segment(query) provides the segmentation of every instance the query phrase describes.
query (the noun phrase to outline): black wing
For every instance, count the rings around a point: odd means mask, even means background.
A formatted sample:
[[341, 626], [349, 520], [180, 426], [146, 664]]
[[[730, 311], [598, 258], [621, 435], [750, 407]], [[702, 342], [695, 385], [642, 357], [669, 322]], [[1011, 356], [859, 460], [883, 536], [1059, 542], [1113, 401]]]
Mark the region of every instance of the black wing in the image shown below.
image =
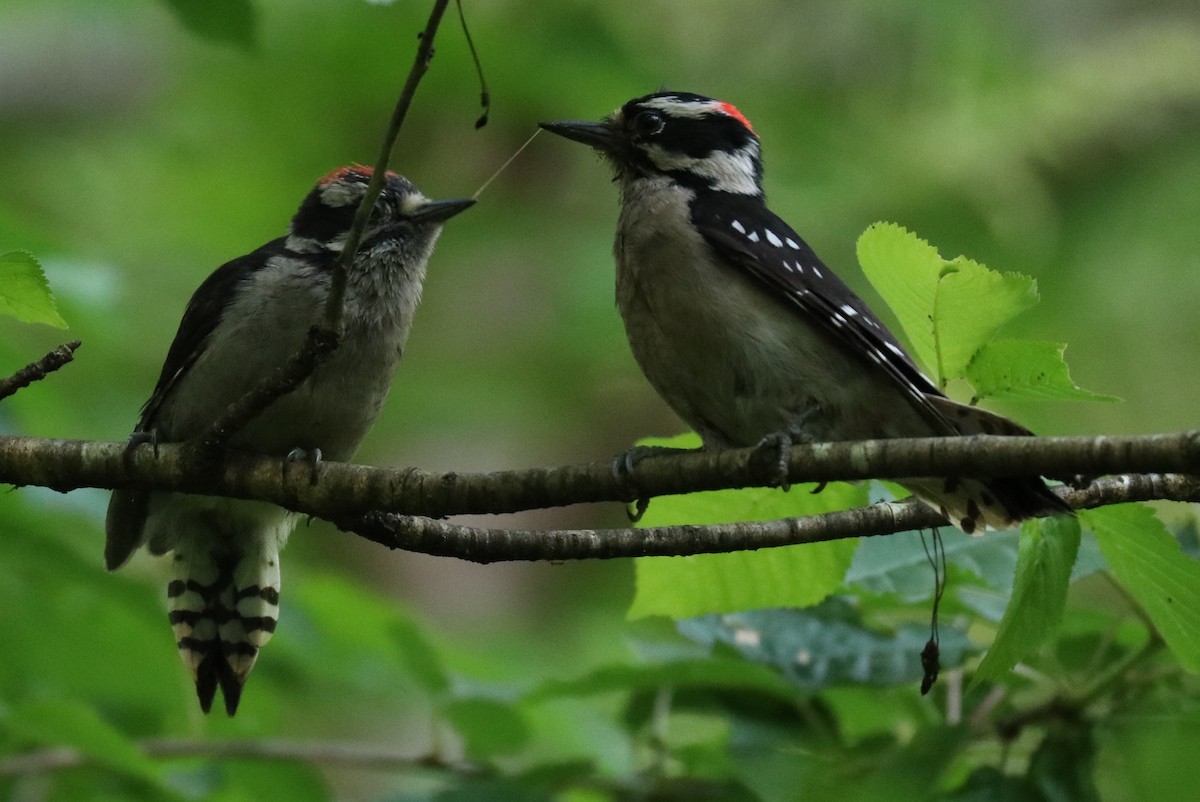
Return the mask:
[[285, 238], [279, 238], [245, 255], [224, 264], [211, 274], [197, 289], [189, 301], [153, 392], [142, 409], [136, 431], [144, 432], [152, 429], [161, 408], [175, 386], [205, 349], [211, 336], [239, 286], [258, 270], [264, 268], [271, 257], [285, 253]]
[[930, 398], [945, 396], [922, 372], [893, 335], [856, 294], [820, 260], [804, 240], [786, 223], [768, 210], [759, 198], [724, 194], [707, 203], [701, 195], [692, 204], [692, 220], [708, 243], [723, 257], [763, 283], [771, 294], [788, 300], [821, 325], [834, 338], [843, 342], [877, 365], [911, 396], [930, 418], [942, 422], [944, 418]]

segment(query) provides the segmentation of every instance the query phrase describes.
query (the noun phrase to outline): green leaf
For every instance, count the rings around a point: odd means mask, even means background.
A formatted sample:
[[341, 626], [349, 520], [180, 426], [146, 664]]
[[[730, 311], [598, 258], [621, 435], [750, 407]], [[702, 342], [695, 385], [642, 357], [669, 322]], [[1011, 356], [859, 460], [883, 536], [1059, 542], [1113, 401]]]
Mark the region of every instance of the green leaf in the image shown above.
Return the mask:
[[1024, 778], [1007, 774], [1000, 769], [993, 766], [984, 766], [973, 770], [962, 786], [945, 797], [945, 802], [1049, 802], [1037, 787]]
[[257, 34], [257, 22], [256, 13], [251, 0], [164, 0], [183, 27], [200, 38], [234, 45], [249, 50], [254, 46]]
[[1084, 523], [1094, 531], [1102, 552], [1118, 582], [1143, 608], [1183, 667], [1194, 673], [1200, 673], [1200, 562], [1183, 554], [1178, 544], [1150, 509], [1140, 504], [1125, 504], [1079, 512]]
[[[286, 800], [290, 802], [325, 802], [332, 798], [328, 784], [316, 765], [299, 761], [285, 761], [277, 762], [249, 759], [222, 759], [220, 763], [220, 788], [205, 792], [202, 798], [208, 802], [250, 802], [254, 800]], [[198, 799], [197, 795], [180, 798]]]
[[1028, 398], [1056, 400], [1079, 400], [1113, 402], [1120, 401], [1117, 397], [1095, 393], [1078, 387], [1071, 378], [1063, 356], [1066, 344], [1049, 342], [1012, 339], [1004, 339], [985, 343], [975, 355], [966, 369], [966, 377], [974, 388], [976, 399], [995, 398], [1001, 399]]
[[47, 746], [66, 746], [75, 748], [95, 764], [155, 783], [160, 781], [159, 767], [141, 752], [135, 744], [120, 731], [101, 718], [94, 709], [74, 699], [46, 697], [24, 701], [13, 706], [7, 718], [7, 725], [12, 734], [21, 740]]
[[521, 713], [511, 705], [492, 699], [476, 697], [455, 699], [443, 707], [443, 713], [465, 742], [467, 755], [474, 759], [487, 759], [495, 756], [513, 754], [524, 748], [530, 737], [529, 729]]
[[1040, 790], [1045, 799], [1055, 802], [1099, 802], [1100, 796], [1095, 783], [1096, 750], [1090, 722], [1074, 722], [1061, 724], [1050, 729], [1030, 760], [1027, 779]]
[[304, 609], [318, 629], [323, 639], [321, 647], [329, 663], [364, 655], [391, 658], [406, 670], [411, 678], [429, 693], [441, 693], [449, 688], [449, 679], [439, 652], [416, 623], [403, 614], [399, 606], [341, 577], [327, 574], [305, 578], [305, 582], [294, 591], [296, 603]]
[[[636, 559], [636, 594], [628, 614], [631, 619], [653, 615], [687, 618], [708, 613], [786, 606], [805, 607], [819, 602], [839, 587], [852, 559], [858, 541], [848, 540], [721, 554]], [[867, 502], [866, 489], [845, 483], [833, 483], [814, 495], [813, 485], [795, 486], [787, 493], [775, 488], [755, 488], [697, 493], [654, 499], [640, 525], [652, 526], [774, 520], [860, 506]], [[693, 448], [699, 441], [693, 434], [680, 438], [652, 441], [656, 445]]]
[[[719, 616], [713, 615], [679, 622], [678, 626], [683, 635], [705, 644], [725, 643], [751, 661], [772, 665], [800, 687], [814, 689], [842, 683], [896, 684], [918, 681], [923, 674], [919, 656], [930, 634], [928, 624], [904, 624], [891, 634], [877, 632], [864, 626], [848, 602], [835, 597], [810, 610], [781, 609], [761, 610]], [[970, 646], [965, 632], [943, 624], [940, 637], [941, 662], [944, 669], [961, 664]]]
[[[884, 538], [879, 537], [863, 539], [845, 578], [846, 584], [859, 586], [873, 593], [897, 595], [902, 601], [913, 602], [930, 598], [933, 592], [933, 575], [919, 531], [897, 533]], [[948, 564], [963, 568], [983, 580], [988, 586], [1005, 590], [1011, 588], [1017, 549], [1017, 536], [1015, 532], [988, 533], [987, 537], [974, 537], [945, 526], [941, 533], [943, 551]]]
[[41, 323], [59, 328], [66, 328], [67, 324], [58, 313], [50, 288], [40, 265], [35, 257], [27, 252], [15, 251], [0, 255], [0, 314], [10, 315], [23, 322], [32, 323]]
[[896, 314], [918, 360], [932, 371], [940, 386], [963, 376], [973, 356], [1002, 324], [1037, 302], [1036, 281], [1016, 273], [999, 273], [965, 257], [946, 260], [928, 243], [900, 226], [889, 223], [874, 223], [858, 239], [858, 258], [867, 277]]
[[787, 700], [794, 699], [795, 691], [774, 672], [764, 666], [748, 665], [741, 659], [708, 657], [704, 659], [671, 661], [639, 665], [614, 665], [604, 666], [575, 679], [563, 680], [554, 679], [545, 681], [526, 697], [531, 700], [583, 697], [617, 691], [624, 692], [660, 688], [664, 686], [679, 688], [697, 687], [726, 689], [743, 692], [754, 692]]
[[1056, 626], [1061, 619], [1072, 570], [1081, 539], [1081, 531], [1077, 518], [1063, 515], [1050, 518], [1026, 520], [1021, 529], [1013, 591], [994, 641], [975, 673], [973, 682], [996, 679], [1004, 675], [1018, 662], [1033, 652]]

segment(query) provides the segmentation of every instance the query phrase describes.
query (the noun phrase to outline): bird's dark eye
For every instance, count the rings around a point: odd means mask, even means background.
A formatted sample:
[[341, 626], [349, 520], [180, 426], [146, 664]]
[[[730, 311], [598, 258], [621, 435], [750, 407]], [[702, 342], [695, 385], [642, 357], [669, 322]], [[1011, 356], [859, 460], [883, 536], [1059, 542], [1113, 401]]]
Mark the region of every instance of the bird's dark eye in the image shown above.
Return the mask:
[[652, 136], [660, 132], [665, 127], [665, 121], [660, 113], [653, 111], [642, 111], [633, 118], [632, 125], [633, 129], [637, 135], [644, 137]]

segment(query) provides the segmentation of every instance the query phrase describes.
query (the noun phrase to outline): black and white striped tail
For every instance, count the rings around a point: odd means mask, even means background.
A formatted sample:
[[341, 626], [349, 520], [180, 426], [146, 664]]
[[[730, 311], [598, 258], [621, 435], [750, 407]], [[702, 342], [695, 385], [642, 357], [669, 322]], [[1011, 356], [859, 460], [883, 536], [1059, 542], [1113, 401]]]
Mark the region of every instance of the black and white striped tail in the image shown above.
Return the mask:
[[262, 550], [247, 553], [218, 553], [193, 545], [185, 549], [177, 547], [173, 557], [174, 577], [166, 589], [170, 604], [169, 616], [182, 660], [192, 674], [200, 704], [205, 714], [210, 711], [217, 688], [221, 688], [228, 716], [236, 713], [243, 686], [260, 650], [270, 639], [275, 631], [279, 609], [280, 572], [277, 546], [264, 545]]

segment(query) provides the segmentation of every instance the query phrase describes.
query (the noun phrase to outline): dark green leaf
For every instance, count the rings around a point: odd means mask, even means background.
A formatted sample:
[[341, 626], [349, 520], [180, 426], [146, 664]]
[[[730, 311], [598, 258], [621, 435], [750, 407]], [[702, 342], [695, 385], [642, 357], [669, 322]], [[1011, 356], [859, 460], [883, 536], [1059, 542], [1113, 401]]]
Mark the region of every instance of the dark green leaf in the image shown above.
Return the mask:
[[79, 750], [93, 764], [105, 767], [155, 783], [160, 780], [160, 767], [142, 753], [129, 737], [101, 718], [93, 708], [73, 699], [39, 698], [13, 705], [7, 717], [7, 724], [13, 736], [28, 743], [50, 746], [69, 746]]
[[[903, 532], [884, 538], [864, 538], [845, 577], [847, 586], [857, 585], [875, 593], [897, 594], [904, 601], [916, 601], [930, 598], [933, 589], [932, 572], [919, 532]], [[964, 569], [979, 577], [990, 587], [1006, 591], [1011, 588], [1017, 553], [1017, 533], [1013, 531], [989, 533], [984, 537], [971, 537], [958, 530], [944, 527], [941, 532], [947, 563]]]
[[1051, 728], [1031, 758], [1027, 776], [1047, 802], [1099, 802], [1100, 798], [1094, 779], [1096, 751], [1089, 723], [1067, 724]]
[[1080, 541], [1080, 527], [1077, 519], [1070, 516], [1026, 520], [1021, 530], [1013, 592], [994, 641], [975, 673], [974, 682], [999, 678], [1037, 649], [1048, 634], [1054, 630], [1061, 618], [1071, 574]]
[[442, 712], [462, 737], [465, 743], [467, 756], [472, 759], [487, 759], [495, 756], [512, 754], [521, 750], [529, 740], [529, 729], [520, 711], [509, 704], [491, 699], [475, 697], [454, 699], [442, 708]]
[[1079, 512], [1083, 522], [1093, 530], [1112, 572], [1125, 590], [1140, 603], [1182, 665], [1189, 671], [1200, 673], [1200, 562], [1183, 554], [1178, 545], [1149, 507], [1137, 504], [1127, 504]]
[[390, 657], [407, 669], [409, 675], [427, 691], [440, 692], [449, 687], [449, 681], [439, 654], [418, 626], [394, 603], [338, 576], [329, 574], [307, 577], [295, 592], [295, 600], [316, 625], [325, 641], [326, 658], [362, 655]]
[[[679, 622], [680, 632], [704, 644], [724, 643], [750, 660], [774, 666], [799, 686], [812, 689], [843, 683], [893, 684], [913, 682], [923, 677], [919, 656], [930, 634], [928, 625], [902, 625], [894, 633], [886, 634], [866, 628], [846, 602], [835, 598], [808, 610], [781, 609], [761, 610], [719, 616], [715, 615]], [[941, 629], [941, 660], [943, 669], [961, 664], [970, 646], [965, 632], [943, 625]]]
[[1048, 802], [1036, 787], [1025, 778], [1006, 774], [999, 769], [991, 766], [984, 766], [973, 771], [962, 787], [943, 798], [947, 802]]
[[676, 661], [643, 665], [605, 666], [574, 680], [552, 680], [545, 682], [527, 697], [532, 700], [560, 697], [579, 697], [616, 691], [631, 691], [660, 688], [666, 686], [678, 688], [696, 687], [751, 691], [788, 699], [794, 698], [794, 690], [773, 671], [763, 666], [749, 665], [739, 659], [709, 659]]
[[246, 49], [253, 48], [257, 37], [257, 14], [251, 0], [165, 0], [183, 27], [202, 39], [230, 44]]

